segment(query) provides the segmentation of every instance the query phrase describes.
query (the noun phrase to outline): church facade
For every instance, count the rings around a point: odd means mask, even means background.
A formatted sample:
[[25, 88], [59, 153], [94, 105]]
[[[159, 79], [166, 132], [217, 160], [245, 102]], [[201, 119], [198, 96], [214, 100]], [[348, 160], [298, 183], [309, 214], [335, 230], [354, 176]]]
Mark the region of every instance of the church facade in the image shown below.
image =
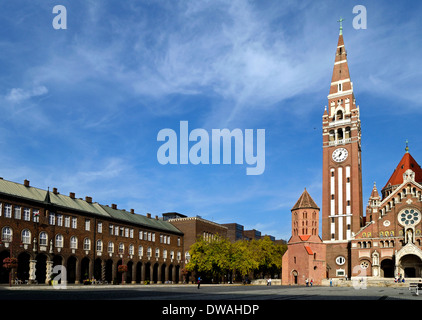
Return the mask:
[[[323, 156], [322, 169], [322, 206], [321, 219], [322, 223], [321, 238], [309, 229], [298, 232], [294, 225], [297, 213], [297, 203], [292, 210], [292, 235], [288, 243], [287, 255], [283, 261], [283, 284], [304, 284], [307, 279], [311, 279], [318, 285], [323, 279], [359, 277], [386, 278], [400, 277], [409, 278], [422, 278], [421, 222], [422, 202], [422, 168], [410, 154], [407, 145], [405, 153], [388, 181], [379, 194], [375, 183], [365, 211], [363, 207], [361, 155], [361, 127], [359, 105], [357, 105], [350, 76], [342, 31], [340, 27], [332, 77], [328, 99], [322, 118], [322, 152]], [[315, 257], [314, 262], [300, 265], [294, 262], [305, 260], [310, 254], [310, 250]], [[302, 223], [305, 227], [315, 222], [307, 217]], [[319, 207], [315, 204], [308, 208], [319, 214]]]

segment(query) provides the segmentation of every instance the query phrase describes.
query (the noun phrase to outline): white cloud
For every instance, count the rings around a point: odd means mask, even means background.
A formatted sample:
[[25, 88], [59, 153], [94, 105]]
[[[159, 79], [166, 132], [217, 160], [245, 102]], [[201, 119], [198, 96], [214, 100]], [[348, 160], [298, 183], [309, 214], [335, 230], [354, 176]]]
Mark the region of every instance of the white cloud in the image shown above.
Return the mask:
[[44, 86], [37, 86], [30, 89], [14, 88], [13, 87], [5, 97], [5, 100], [10, 102], [14, 104], [17, 104], [30, 99], [34, 97], [36, 97], [44, 95], [48, 93], [48, 89]]

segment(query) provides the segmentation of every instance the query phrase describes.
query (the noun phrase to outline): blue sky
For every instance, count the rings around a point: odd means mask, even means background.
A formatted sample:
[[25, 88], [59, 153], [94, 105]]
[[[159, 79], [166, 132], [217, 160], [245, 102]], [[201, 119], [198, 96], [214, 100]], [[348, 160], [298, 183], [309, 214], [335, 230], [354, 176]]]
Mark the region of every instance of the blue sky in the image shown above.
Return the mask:
[[[76, 193], [77, 197], [92, 196], [93, 200], [103, 204], [116, 203], [119, 208], [134, 209], [137, 213], [159, 215], [165, 212], [175, 211], [191, 216], [199, 215], [219, 223], [236, 222], [279, 238], [288, 239], [291, 233], [290, 210], [305, 187], [321, 207], [322, 167], [322, 116], [327, 100], [338, 36], [338, 19], [343, 16], [344, 37], [356, 100], [360, 107], [362, 126], [363, 194], [365, 207], [374, 181], [382, 188], [403, 155], [406, 138], [414, 158], [422, 164], [422, 153], [420, 127], [422, 111], [421, 22], [422, 3], [418, 1], [281, 1], [271, 0], [249, 1], [158, 1], [20, 0], [10, 1], [0, 0], [0, 176], [17, 183], [29, 178], [31, 185], [44, 189], [56, 187], [63, 194]], [[263, 175], [245, 175], [247, 165], [162, 165], [157, 162], [158, 132], [166, 127], [178, 131], [180, 121], [189, 121], [189, 129], [266, 129], [266, 166]], [[67, 30], [55, 30], [52, 26], [54, 6], [61, 4], [67, 8]], [[353, 8], [358, 3], [367, 8], [367, 30], [353, 29]]]

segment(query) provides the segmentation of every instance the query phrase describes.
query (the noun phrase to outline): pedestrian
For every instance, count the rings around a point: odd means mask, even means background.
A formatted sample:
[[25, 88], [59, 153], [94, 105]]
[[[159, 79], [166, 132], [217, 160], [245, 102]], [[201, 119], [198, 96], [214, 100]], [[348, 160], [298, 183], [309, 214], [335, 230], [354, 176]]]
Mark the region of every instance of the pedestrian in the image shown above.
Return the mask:
[[334, 286], [333, 285], [332, 278], [330, 278], [330, 287]]
[[268, 285], [271, 286], [271, 276], [268, 280]]
[[310, 286], [309, 285], [308, 280], [308, 278], [306, 278], [305, 283], [306, 283], [306, 287]]
[[198, 286], [197, 288], [199, 289], [200, 288], [201, 278], [202, 277], [198, 277], [198, 282], [197, 280]]
[[313, 280], [312, 278], [310, 282], [312, 288], [313, 285]]

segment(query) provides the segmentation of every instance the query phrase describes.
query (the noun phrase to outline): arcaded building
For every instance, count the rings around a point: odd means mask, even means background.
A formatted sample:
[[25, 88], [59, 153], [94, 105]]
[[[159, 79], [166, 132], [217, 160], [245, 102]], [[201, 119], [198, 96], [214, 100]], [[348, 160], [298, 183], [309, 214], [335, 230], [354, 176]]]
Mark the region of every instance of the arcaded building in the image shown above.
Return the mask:
[[[63, 265], [66, 269], [66, 283], [80, 283], [87, 279], [93, 279], [109, 283], [144, 283], [145, 281], [154, 283], [181, 282], [184, 263], [184, 252], [183, 233], [170, 223], [154, 217], [137, 214], [132, 210], [128, 211], [117, 208], [117, 204], [103, 205], [93, 201], [91, 197], [77, 198], [73, 192], [67, 196], [60, 194], [56, 188], [51, 191], [32, 187], [27, 179], [23, 184], [0, 179], [0, 229], [1, 233], [0, 252], [0, 261], [9, 256], [18, 258], [18, 266], [13, 272], [13, 277], [25, 283], [47, 283], [54, 278], [53, 270], [55, 265]], [[4, 268], [0, 268], [0, 282], [8, 282], [8, 274]], [[127, 265], [127, 271], [122, 274], [118, 270], [119, 265]]]

